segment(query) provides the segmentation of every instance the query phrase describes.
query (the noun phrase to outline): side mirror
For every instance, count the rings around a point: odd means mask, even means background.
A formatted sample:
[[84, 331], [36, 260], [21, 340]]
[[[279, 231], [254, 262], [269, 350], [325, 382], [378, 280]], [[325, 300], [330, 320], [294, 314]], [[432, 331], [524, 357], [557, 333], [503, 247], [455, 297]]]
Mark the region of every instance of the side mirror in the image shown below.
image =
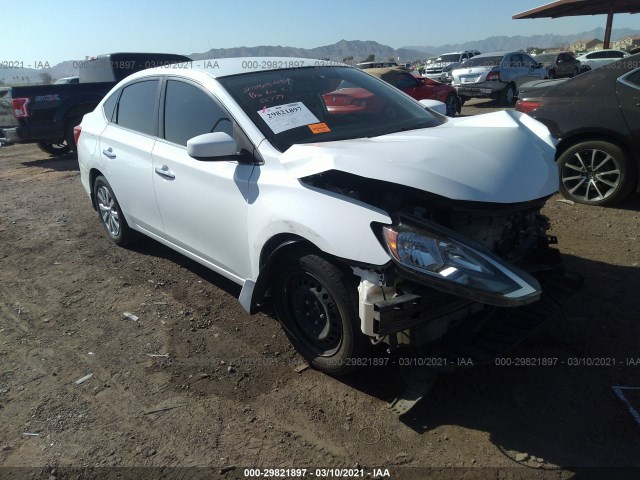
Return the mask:
[[442, 102], [435, 100], [423, 99], [418, 102], [423, 105], [423, 107], [433, 110], [439, 114], [446, 115], [446, 105]]
[[192, 138], [187, 141], [187, 152], [189, 156], [199, 159], [214, 159], [217, 157], [229, 157], [237, 154], [237, 145], [235, 141], [229, 134], [222, 132], [216, 132], [200, 135]]

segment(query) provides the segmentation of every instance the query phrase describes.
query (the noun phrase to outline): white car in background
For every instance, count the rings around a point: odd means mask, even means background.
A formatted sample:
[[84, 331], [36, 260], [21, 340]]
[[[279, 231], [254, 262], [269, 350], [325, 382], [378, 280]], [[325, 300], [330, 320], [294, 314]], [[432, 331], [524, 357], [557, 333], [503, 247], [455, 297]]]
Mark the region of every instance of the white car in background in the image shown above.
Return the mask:
[[[241, 285], [240, 302], [251, 314], [269, 298], [290, 340], [313, 367], [335, 375], [369, 363], [366, 351], [374, 342], [396, 346], [442, 346], [460, 337], [484, 340], [466, 355], [490, 354], [497, 343], [505, 347], [505, 331], [495, 332], [496, 322], [505, 317], [513, 343], [544, 318], [557, 312], [560, 304], [545, 302], [542, 290], [552, 278], [564, 278], [557, 251], [549, 248], [548, 220], [539, 214], [544, 202], [559, 189], [554, 142], [547, 129], [527, 115], [511, 111], [455, 120], [435, 113], [392, 86], [356, 68], [307, 59], [285, 58], [243, 58], [202, 61], [141, 71], [119, 82], [75, 131], [82, 184], [110, 240], [123, 246], [141, 232]], [[458, 341], [452, 356], [464, 353]]]
[[631, 55], [624, 51], [612, 49], [607, 49], [605, 50], [599, 50], [587, 53], [586, 53], [575, 58], [581, 62], [582, 67], [588, 66], [592, 69], [594, 69], [620, 59]]

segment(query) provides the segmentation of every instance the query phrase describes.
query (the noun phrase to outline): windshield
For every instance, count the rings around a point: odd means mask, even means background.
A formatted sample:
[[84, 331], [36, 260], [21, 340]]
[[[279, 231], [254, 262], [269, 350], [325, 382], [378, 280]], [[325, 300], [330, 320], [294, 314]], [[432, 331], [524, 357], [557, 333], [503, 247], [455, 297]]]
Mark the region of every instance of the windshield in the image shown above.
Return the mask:
[[442, 62], [458, 62], [460, 57], [460, 54], [450, 54], [448, 55], [443, 55], [439, 57], [435, 60], [435, 63]]
[[468, 60], [464, 62], [464, 67], [477, 67], [481, 66], [490, 67], [498, 66], [502, 62], [503, 56], [491, 56], [489, 57], [475, 57]]
[[550, 54], [548, 55], [539, 55], [534, 57], [535, 60], [540, 63], [554, 63], [556, 59], [557, 55], [555, 54]]
[[347, 67], [310, 67], [249, 73], [220, 78], [218, 80], [262, 132], [277, 149], [284, 152], [293, 144], [323, 142], [377, 136], [400, 131], [437, 126], [445, 122], [447, 118], [426, 109], [403, 93], [386, 83], [358, 69]]

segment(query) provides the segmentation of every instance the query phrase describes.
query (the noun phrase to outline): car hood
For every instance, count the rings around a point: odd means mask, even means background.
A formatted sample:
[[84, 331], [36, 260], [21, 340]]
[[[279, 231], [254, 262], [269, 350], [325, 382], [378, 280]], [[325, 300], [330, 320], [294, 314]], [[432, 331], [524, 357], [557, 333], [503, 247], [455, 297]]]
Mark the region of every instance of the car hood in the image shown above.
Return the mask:
[[550, 195], [558, 190], [558, 174], [555, 160], [555, 141], [543, 125], [527, 115], [512, 111], [503, 111], [473, 117], [452, 119], [440, 126], [368, 138], [321, 143], [292, 145], [281, 157], [282, 164], [290, 175], [300, 178], [331, 170], [337, 170], [368, 178], [404, 185], [455, 200], [501, 203], [525, 202]]

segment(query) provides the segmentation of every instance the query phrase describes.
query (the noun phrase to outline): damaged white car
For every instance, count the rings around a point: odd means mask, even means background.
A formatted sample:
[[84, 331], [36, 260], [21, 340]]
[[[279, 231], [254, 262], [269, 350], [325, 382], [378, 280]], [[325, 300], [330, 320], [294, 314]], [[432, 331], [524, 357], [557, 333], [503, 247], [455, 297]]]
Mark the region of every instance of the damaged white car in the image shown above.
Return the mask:
[[559, 187], [554, 142], [545, 127], [528, 116], [513, 111], [453, 119], [435, 113], [385, 82], [354, 68], [302, 58], [244, 58], [202, 61], [142, 71], [121, 81], [75, 131], [82, 183], [111, 240], [122, 246], [139, 233], [149, 236], [241, 285], [240, 303], [252, 314], [269, 297], [293, 345], [315, 368], [337, 375], [366, 363], [371, 344], [422, 347], [452, 359], [462, 355], [479, 361], [503, 352], [554, 313], [579, 282], [563, 270], [557, 251], [549, 248], [548, 221], [539, 211], [545, 202]]

